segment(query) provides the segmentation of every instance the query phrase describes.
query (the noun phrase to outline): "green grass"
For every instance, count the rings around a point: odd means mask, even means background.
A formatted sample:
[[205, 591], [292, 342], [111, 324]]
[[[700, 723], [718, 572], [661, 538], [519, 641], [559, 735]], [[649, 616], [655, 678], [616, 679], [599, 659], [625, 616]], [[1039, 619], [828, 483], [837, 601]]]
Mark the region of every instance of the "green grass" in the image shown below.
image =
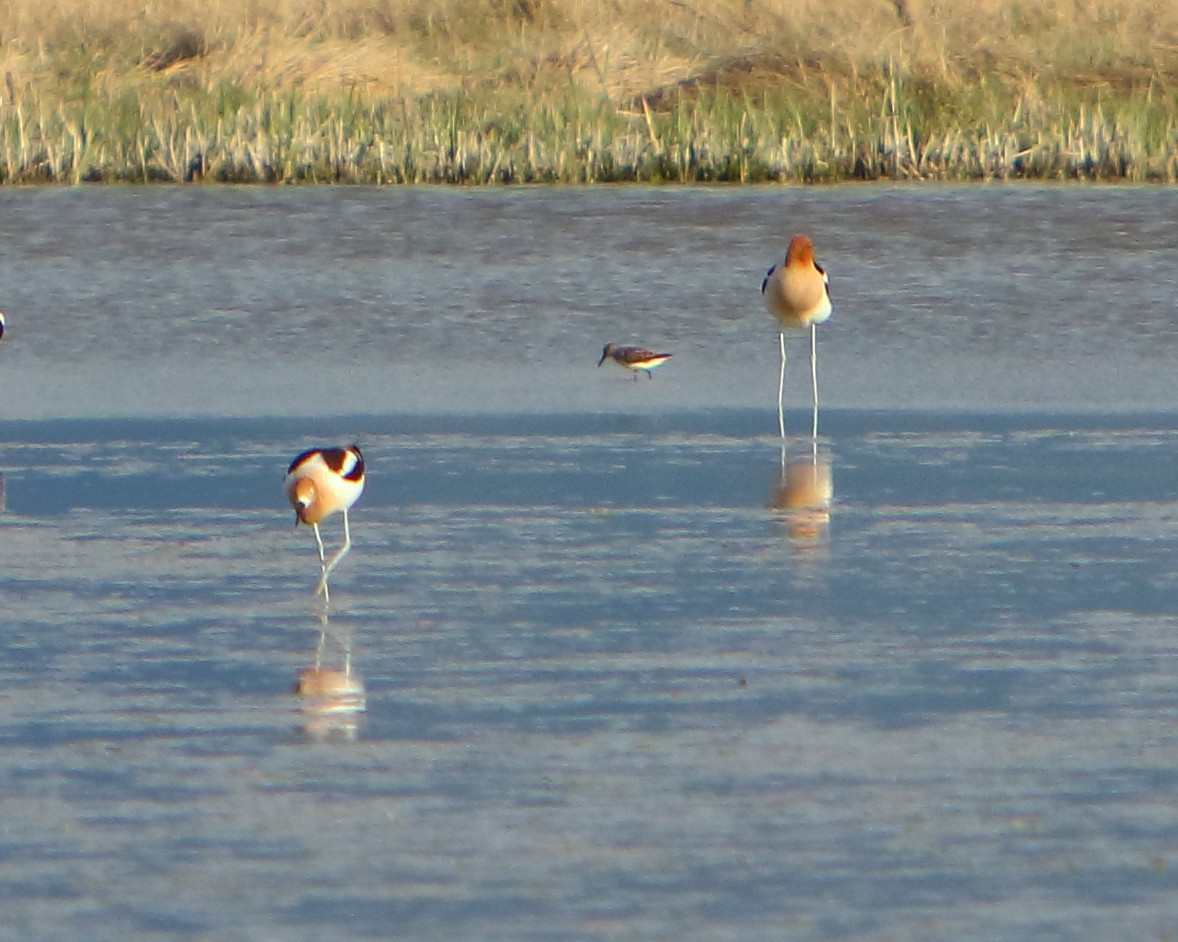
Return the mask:
[[1174, 180], [1178, 172], [1177, 108], [1173, 99], [1115, 100], [1078, 97], [1035, 102], [983, 89], [954, 98], [898, 80], [865, 98], [814, 100], [703, 89], [663, 110], [622, 111], [573, 87], [529, 97], [509, 89], [486, 93], [436, 93], [414, 100], [362, 100], [353, 95], [325, 96], [290, 90], [263, 92], [231, 86], [145, 96], [127, 92], [106, 100], [84, 92], [75, 100], [52, 107], [29, 93], [0, 117], [0, 182], [165, 181], [507, 184], [512, 183], [840, 181], [854, 179], [980, 180], [990, 178]]

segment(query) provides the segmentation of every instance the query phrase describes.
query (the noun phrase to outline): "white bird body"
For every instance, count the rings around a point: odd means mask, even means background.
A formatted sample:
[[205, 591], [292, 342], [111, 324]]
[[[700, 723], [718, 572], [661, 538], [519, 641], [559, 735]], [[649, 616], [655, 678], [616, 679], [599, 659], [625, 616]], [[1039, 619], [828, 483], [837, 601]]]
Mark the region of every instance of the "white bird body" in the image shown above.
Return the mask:
[[[358, 445], [342, 447], [316, 448], [301, 452], [290, 464], [283, 486], [288, 499], [296, 514], [296, 523], [310, 524], [315, 535], [321, 567], [321, 577], [315, 594], [322, 592], [328, 600], [328, 577], [351, 547], [348, 511], [360, 497], [365, 487], [365, 464]], [[343, 514], [344, 543], [329, 562], [326, 557], [319, 527], [321, 521], [337, 512]]]
[[828, 290], [828, 278], [824, 270], [814, 262], [812, 244], [808, 236], [800, 235], [792, 239], [783, 262], [770, 269], [761, 287], [766, 310], [776, 318], [783, 329], [804, 329], [829, 320], [833, 309]]
[[354, 504], [363, 492], [365, 482], [363, 457], [357, 446], [309, 449], [297, 456], [291, 463], [284, 481], [284, 489], [300, 523], [314, 525], [336, 512], [344, 512]]

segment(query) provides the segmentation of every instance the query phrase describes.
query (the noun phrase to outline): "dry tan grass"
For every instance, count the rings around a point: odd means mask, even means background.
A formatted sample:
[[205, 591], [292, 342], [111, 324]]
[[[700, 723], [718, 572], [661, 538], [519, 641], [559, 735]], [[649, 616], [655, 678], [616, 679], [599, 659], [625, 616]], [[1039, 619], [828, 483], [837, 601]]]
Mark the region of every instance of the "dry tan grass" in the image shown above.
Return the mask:
[[[1143, 176], [1173, 177], [1178, 88], [1178, 4], [1170, 0], [810, 0], [210, 0], [0, 0], [0, 131], [8, 176], [83, 177], [86, 163], [113, 167], [136, 150], [144, 177], [176, 178], [196, 150], [243, 148], [233, 166], [262, 167], [281, 177], [301, 163], [389, 162], [390, 147], [409, 152], [398, 175], [450, 179], [459, 149], [493, 177], [514, 178], [519, 162], [536, 163], [535, 178], [564, 178], [571, 163], [601, 161], [602, 172], [634, 155], [673, 176], [687, 174], [702, 153], [724, 165], [723, 178], [756, 176], [857, 174], [942, 175], [953, 165], [968, 176], [1027, 164], [1052, 151], [1064, 165], [1092, 166], [1094, 151], [1110, 168], [1137, 161]], [[355, 107], [370, 109], [350, 123], [339, 114]], [[274, 114], [287, 110], [280, 135]], [[717, 159], [717, 147], [740, 150]]]
[[152, 0], [6, 0], [0, 4], [1, 68], [18, 85], [51, 83], [75, 51], [85, 48], [102, 86], [125, 82], [211, 86], [223, 81], [329, 92], [350, 87], [375, 96], [416, 96], [478, 84], [545, 85], [569, 80], [618, 102], [703, 77], [753, 86], [776, 79], [849, 81], [890, 68], [925, 79], [959, 85], [989, 74], [1025, 82], [1088, 81], [1119, 89], [1171, 84], [1178, 69], [1178, 5], [1168, 0], [876, 0], [368, 0], [275, 0], [267, 2]]

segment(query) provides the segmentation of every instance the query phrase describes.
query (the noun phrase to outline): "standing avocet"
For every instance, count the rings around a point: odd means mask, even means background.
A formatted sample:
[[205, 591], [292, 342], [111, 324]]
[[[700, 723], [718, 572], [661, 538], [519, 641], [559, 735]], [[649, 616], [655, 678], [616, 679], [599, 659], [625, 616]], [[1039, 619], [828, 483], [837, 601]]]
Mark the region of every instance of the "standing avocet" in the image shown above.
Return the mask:
[[[296, 514], [296, 522], [312, 526], [317, 544], [321, 566], [321, 577], [316, 590], [328, 598], [328, 577], [351, 548], [348, 512], [363, 492], [365, 484], [365, 463], [359, 447], [352, 445], [344, 447], [313, 448], [302, 452], [291, 462], [284, 483], [284, 490]], [[344, 542], [329, 562], [325, 556], [324, 546], [319, 529], [319, 522], [336, 512], [342, 512]]]
[[761, 286], [765, 307], [777, 320], [781, 327], [780, 339], [781, 363], [779, 382], [779, 430], [784, 439], [783, 393], [786, 358], [785, 329], [809, 329], [811, 334], [811, 365], [813, 400], [812, 436], [817, 437], [818, 393], [816, 363], [816, 325], [824, 322], [831, 316], [832, 306], [828, 289], [828, 279], [822, 267], [814, 261], [812, 240], [807, 235], [797, 234], [790, 241], [784, 260], [770, 268]]

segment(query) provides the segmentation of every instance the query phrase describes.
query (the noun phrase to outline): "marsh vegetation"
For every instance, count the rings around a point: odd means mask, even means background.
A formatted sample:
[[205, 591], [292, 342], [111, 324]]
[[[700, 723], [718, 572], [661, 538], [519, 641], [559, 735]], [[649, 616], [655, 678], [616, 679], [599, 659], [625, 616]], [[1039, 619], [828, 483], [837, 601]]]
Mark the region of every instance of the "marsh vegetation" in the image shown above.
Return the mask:
[[881, 0], [612, 0], [212, 0], [199, 6], [172, 0], [5, 0], [0, 6], [0, 181], [35, 181], [509, 182], [951, 180], [1027, 177], [1174, 181], [1178, 176], [1178, 7], [1166, 0]]

